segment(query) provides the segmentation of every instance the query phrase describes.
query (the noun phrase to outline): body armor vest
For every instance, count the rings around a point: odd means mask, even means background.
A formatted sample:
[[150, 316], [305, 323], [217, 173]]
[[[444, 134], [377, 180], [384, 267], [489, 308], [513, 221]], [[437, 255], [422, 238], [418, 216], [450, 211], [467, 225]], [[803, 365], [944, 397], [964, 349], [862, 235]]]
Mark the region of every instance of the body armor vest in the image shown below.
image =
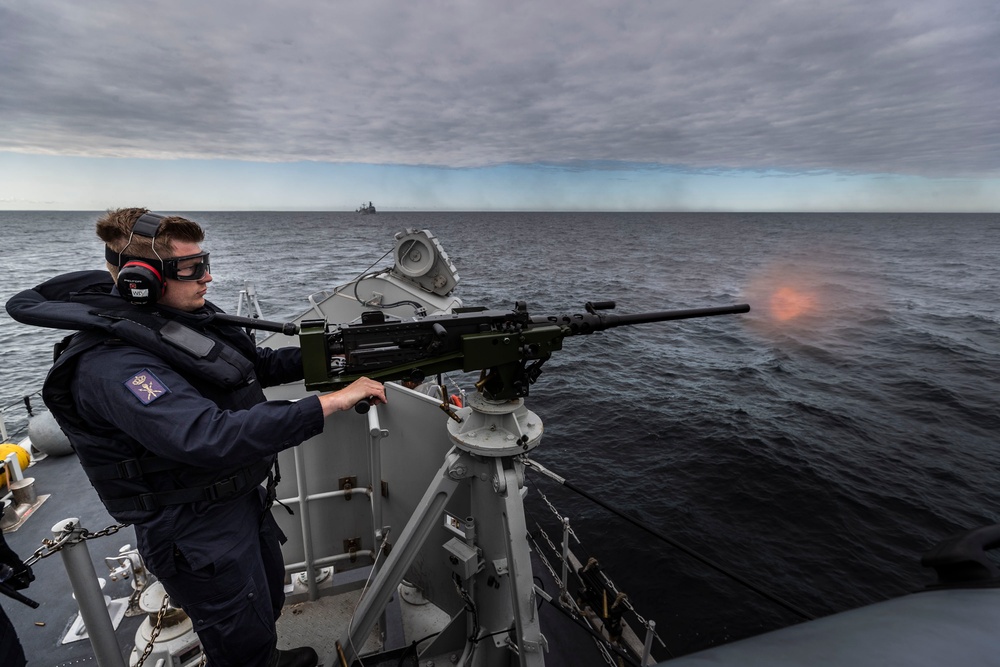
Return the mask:
[[[102, 345], [132, 345], [162, 358], [204, 396], [224, 410], [246, 410], [266, 399], [254, 373], [255, 343], [236, 326], [212, 324], [212, 316], [220, 310], [210, 305], [197, 314], [170, 312], [173, 317], [132, 306], [110, 293], [111, 279], [105, 272], [79, 272], [60, 277], [13, 297], [6, 307], [13, 318], [25, 323], [80, 331], [56, 344], [55, 361], [43, 385], [43, 399], [81, 458], [85, 471], [110, 513], [117, 519], [131, 524], [164, 506], [204, 501], [221, 501], [249, 492], [270, 476], [275, 456], [247, 466], [215, 469], [199, 468], [149, 454], [124, 459], [113, 447], [88, 447], [83, 452], [76, 445], [106, 435], [95, 432], [79, 413], [70, 390], [81, 355]], [[155, 476], [158, 480], [155, 491], [150, 482]], [[67, 286], [78, 288], [67, 292]]]

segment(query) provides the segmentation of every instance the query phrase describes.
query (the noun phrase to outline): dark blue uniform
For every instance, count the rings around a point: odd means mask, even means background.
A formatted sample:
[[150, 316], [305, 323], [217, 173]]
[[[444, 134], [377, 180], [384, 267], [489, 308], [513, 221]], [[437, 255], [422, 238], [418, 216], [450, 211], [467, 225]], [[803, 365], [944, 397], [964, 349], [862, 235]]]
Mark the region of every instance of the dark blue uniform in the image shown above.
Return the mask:
[[[276, 380], [282, 382], [302, 378], [300, 350], [261, 350], [254, 362], [259, 385], [210, 398], [198, 378], [185, 378], [152, 353], [128, 345], [104, 344], [81, 355], [71, 390], [80, 415], [92, 426], [92, 437], [77, 438], [74, 445], [84, 465], [105, 461], [91, 450], [113, 450], [119, 458], [138, 458], [146, 450], [162, 458], [181, 461], [195, 470], [180, 468], [151, 482], [166, 490], [172, 486], [170, 478], [259, 462], [322, 431], [324, 423], [319, 400], [313, 396], [299, 401], [258, 402], [248, 409], [232, 410], [246, 400], [244, 394]], [[275, 642], [274, 622], [282, 607], [284, 570], [279, 547], [280, 532], [263, 501], [264, 489], [258, 485], [243, 495], [221, 502], [206, 501], [162, 507], [143, 519], [127, 515], [116, 517], [134, 521], [140, 553], [172, 598], [191, 617], [213, 665], [249, 666], [263, 664]]]
[[[111, 295], [105, 278], [83, 271], [65, 276], [18, 295], [7, 304], [10, 314], [27, 323], [69, 328], [76, 319], [87, 333], [77, 335], [49, 373], [43, 396], [67, 435], [104, 504], [117, 520], [134, 524], [140, 554], [172, 598], [191, 617], [212, 667], [250, 667], [267, 664], [276, 642], [275, 622], [283, 603], [284, 568], [279, 545], [284, 538], [271, 515], [263, 485], [276, 454], [323, 431], [322, 405], [314, 395], [298, 401], [266, 401], [260, 387], [303, 379], [300, 349], [274, 350], [257, 348], [243, 330], [211, 321], [212, 305], [196, 313], [161, 312], [135, 309]], [[169, 335], [164, 323], [183, 325], [184, 336]]]

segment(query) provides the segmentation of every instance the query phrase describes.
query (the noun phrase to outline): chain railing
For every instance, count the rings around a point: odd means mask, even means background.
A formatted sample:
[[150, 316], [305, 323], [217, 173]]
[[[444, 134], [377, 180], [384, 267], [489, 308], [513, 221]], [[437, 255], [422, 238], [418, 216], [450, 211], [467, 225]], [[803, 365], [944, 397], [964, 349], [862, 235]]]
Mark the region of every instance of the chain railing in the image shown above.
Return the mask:
[[74, 530], [73, 525], [70, 521], [65, 526], [61, 535], [54, 539], [44, 538], [42, 544], [29, 558], [24, 561], [24, 565], [30, 567], [40, 560], [48, 557], [60, 551], [65, 547], [74, 545], [84, 541], [112, 535], [118, 532], [130, 524], [115, 524], [93, 533], [84, 529]]
[[[663, 648], [667, 648], [664, 641], [655, 630], [656, 626], [655, 622], [644, 618], [632, 604], [628, 595], [621, 591], [603, 570], [599, 570], [599, 576], [602, 582], [615, 596], [615, 604], [621, 604], [632, 614], [638, 624], [645, 628], [647, 636], [647, 651], [650, 638], [655, 639]], [[570, 526], [566, 519], [543, 492], [536, 485], [534, 489], [549, 510], [563, 526], [564, 538], [571, 537], [577, 544], [582, 545], [580, 539]], [[562, 549], [558, 548], [543, 528], [536, 522], [539, 534], [554, 554], [556, 559], [562, 562], [565, 557]], [[561, 578], [556, 575], [555, 569], [546, 559], [542, 558], [543, 563], [558, 582]]]

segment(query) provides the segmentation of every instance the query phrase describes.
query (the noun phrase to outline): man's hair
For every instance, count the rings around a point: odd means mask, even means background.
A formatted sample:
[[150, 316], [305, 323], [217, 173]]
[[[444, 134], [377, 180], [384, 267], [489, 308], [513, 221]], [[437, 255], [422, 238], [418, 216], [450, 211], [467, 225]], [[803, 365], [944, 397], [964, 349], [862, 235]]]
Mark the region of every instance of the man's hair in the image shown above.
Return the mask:
[[[199, 224], [178, 216], [164, 217], [160, 222], [155, 239], [151, 245], [149, 238], [139, 235], [132, 236], [132, 228], [139, 218], [150, 211], [144, 208], [109, 209], [96, 223], [96, 231], [98, 236], [111, 250], [128, 256], [150, 259], [173, 257], [172, 242], [201, 243], [204, 239], [204, 231]], [[117, 281], [118, 268], [108, 262], [108, 269]]]

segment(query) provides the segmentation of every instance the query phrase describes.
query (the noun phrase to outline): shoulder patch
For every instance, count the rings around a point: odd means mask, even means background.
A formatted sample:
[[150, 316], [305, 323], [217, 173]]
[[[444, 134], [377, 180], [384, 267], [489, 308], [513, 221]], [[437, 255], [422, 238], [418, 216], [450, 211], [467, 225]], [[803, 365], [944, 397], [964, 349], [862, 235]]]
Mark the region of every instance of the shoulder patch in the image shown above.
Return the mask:
[[127, 380], [123, 383], [145, 406], [159, 398], [170, 391], [156, 376], [147, 369], [143, 370]]

